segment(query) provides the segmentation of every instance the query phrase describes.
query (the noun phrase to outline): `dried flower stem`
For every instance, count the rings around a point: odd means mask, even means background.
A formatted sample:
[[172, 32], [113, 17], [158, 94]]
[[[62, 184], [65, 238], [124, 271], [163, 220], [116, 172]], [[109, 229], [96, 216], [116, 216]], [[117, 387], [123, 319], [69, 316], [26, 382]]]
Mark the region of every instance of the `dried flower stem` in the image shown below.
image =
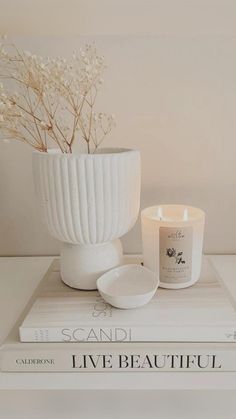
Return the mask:
[[25, 142], [40, 151], [47, 152], [49, 145], [54, 143], [63, 153], [72, 153], [75, 140], [79, 137], [86, 142], [88, 153], [96, 150], [114, 125], [114, 117], [103, 113], [95, 113], [95, 104], [98, 91], [102, 82], [101, 77], [105, 67], [104, 58], [98, 55], [95, 47], [88, 45], [79, 53], [74, 53], [72, 60], [68, 61], [59, 57], [55, 59], [43, 58], [18, 49], [14, 44], [3, 42], [0, 46], [0, 78], [9, 80], [11, 89], [7, 90], [0, 82], [0, 131], [3, 138], [10, 138]]

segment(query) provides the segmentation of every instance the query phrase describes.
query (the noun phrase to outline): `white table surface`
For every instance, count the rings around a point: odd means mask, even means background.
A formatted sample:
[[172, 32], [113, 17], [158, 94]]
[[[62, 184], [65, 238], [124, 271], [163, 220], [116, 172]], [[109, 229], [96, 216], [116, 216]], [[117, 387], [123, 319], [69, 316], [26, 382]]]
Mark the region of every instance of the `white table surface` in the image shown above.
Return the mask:
[[[155, 377], [143, 373], [138, 376], [131, 374], [90, 374], [86, 375], [70, 374], [0, 373], [0, 419], [134, 419], [235, 419], [236, 373], [228, 373], [195, 374], [189, 373], [158, 373]], [[0, 340], [3, 340], [14, 323], [31, 294], [51, 262], [53, 258], [47, 257], [0, 258]], [[212, 260], [233, 294], [236, 295], [236, 256], [211, 256]]]

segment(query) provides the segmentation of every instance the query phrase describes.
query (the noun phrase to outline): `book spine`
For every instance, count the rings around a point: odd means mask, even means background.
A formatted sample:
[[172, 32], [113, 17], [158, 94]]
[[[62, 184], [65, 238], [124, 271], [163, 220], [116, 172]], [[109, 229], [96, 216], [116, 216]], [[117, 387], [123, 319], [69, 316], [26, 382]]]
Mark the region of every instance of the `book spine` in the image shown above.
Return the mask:
[[76, 349], [76, 344], [74, 349], [44, 349], [2, 350], [0, 356], [1, 364], [1, 370], [5, 372], [112, 372], [194, 372], [215, 372], [236, 371], [236, 350], [198, 350], [200, 349], [183, 350], [179, 349], [174, 351], [169, 348], [158, 350], [146, 348], [122, 349], [122, 344], [119, 349]]
[[20, 327], [19, 331], [21, 342], [133, 342], [145, 342], [149, 341], [158, 342], [236, 342], [236, 328], [223, 326], [211, 327], [186, 326], [176, 327], [172, 326], [156, 327], [155, 326], [139, 327], [98, 327], [88, 326], [68, 327], [47, 327], [40, 328]]

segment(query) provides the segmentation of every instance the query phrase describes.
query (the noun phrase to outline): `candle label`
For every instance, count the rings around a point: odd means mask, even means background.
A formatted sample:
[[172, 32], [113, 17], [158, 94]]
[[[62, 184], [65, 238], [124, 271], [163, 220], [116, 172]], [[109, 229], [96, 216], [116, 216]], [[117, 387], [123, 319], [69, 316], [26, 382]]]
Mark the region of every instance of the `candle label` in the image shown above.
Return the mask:
[[191, 280], [192, 264], [192, 252], [193, 230], [191, 226], [189, 227], [178, 228], [172, 227], [160, 227], [159, 243], [160, 255], [160, 281], [164, 283], [171, 283], [175, 284], [188, 282]]

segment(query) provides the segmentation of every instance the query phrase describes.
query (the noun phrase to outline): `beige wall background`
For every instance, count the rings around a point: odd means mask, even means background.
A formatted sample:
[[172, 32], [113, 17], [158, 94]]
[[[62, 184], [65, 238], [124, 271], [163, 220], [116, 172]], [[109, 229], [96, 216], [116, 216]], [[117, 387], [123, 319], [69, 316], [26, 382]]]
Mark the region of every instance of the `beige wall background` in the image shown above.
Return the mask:
[[[205, 242], [205, 251], [212, 253], [236, 253], [236, 24], [236, 2], [224, 0], [69, 0], [1, 0], [0, 31], [8, 35], [23, 48], [44, 55], [62, 55], [66, 57], [86, 42], [95, 42], [98, 48], [105, 56], [108, 67], [105, 76], [105, 81], [99, 100], [102, 109], [116, 114], [117, 127], [104, 145], [137, 148], [141, 150], [142, 160], [142, 191], [141, 208], [158, 203], [185, 203], [198, 206], [205, 210], [207, 216]], [[21, 144], [0, 142], [0, 255], [15, 255], [58, 254], [60, 244], [49, 236], [39, 217], [33, 189], [31, 162], [31, 149]], [[141, 252], [140, 220], [136, 227], [123, 238], [124, 250], [130, 253]]]

